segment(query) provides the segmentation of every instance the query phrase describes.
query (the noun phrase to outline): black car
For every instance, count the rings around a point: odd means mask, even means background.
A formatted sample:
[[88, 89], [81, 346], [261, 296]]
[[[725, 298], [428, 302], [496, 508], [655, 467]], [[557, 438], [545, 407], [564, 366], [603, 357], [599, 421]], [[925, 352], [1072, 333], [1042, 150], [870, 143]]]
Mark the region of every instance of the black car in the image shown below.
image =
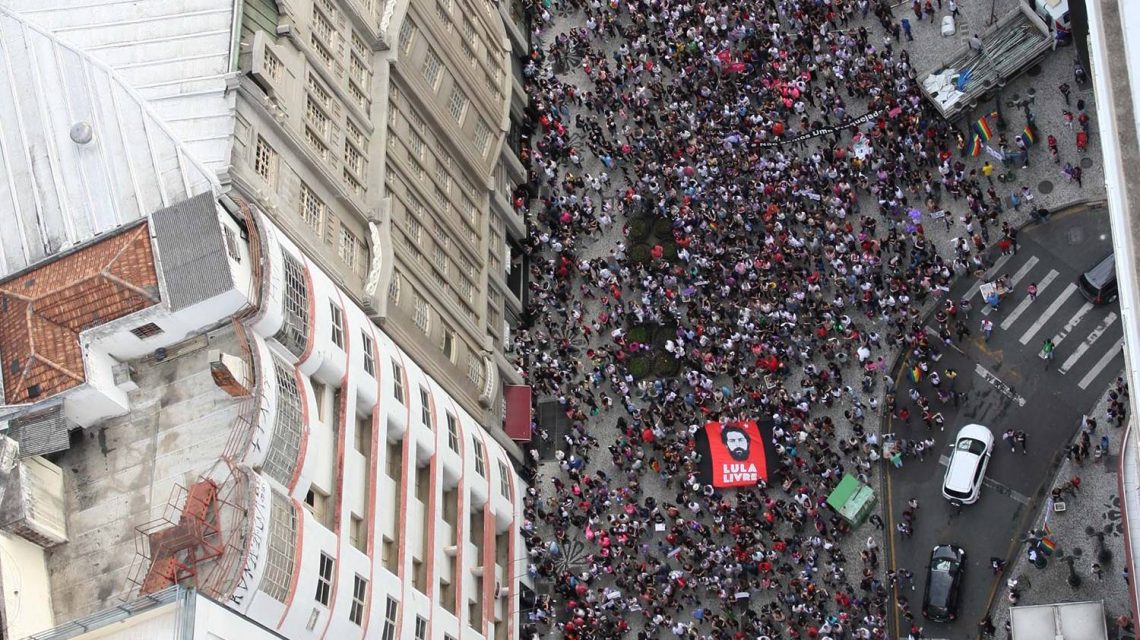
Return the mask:
[[1118, 287], [1115, 269], [1114, 254], [1110, 253], [1078, 278], [1079, 290], [1088, 301], [1098, 305], [1114, 302], [1118, 297]]
[[959, 594], [962, 578], [965, 568], [965, 552], [962, 548], [952, 545], [938, 545], [933, 548], [927, 574], [925, 593], [923, 603], [923, 615], [930, 620], [943, 622], [955, 620], [957, 616]]

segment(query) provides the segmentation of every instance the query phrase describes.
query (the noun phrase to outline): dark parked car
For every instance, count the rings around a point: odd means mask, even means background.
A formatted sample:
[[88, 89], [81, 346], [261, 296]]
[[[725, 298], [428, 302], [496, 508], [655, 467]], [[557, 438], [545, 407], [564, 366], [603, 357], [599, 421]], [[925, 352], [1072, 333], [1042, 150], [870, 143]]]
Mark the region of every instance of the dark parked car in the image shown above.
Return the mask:
[[1106, 304], [1114, 301], [1118, 298], [1117, 280], [1115, 270], [1114, 254], [1110, 253], [1078, 278], [1079, 289], [1084, 297], [1094, 304]]
[[959, 594], [963, 573], [965, 569], [965, 552], [962, 548], [952, 545], [938, 545], [933, 548], [927, 575], [923, 606], [923, 615], [930, 620], [943, 622], [955, 620], [957, 616]]

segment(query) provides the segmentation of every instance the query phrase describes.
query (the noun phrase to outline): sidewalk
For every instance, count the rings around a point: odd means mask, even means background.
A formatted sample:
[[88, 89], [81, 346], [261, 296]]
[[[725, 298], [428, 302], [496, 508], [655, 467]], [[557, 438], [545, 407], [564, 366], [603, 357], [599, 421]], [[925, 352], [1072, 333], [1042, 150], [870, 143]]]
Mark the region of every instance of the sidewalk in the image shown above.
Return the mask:
[[[1027, 544], [1014, 542], [1013, 558], [1005, 568], [1003, 579], [991, 596], [990, 616], [998, 630], [994, 637], [1007, 639], [1010, 635], [1003, 630], [1009, 619], [1009, 590], [1004, 581], [1011, 578], [1020, 579], [1018, 606], [1103, 599], [1110, 637], [1133, 638], [1132, 634], [1116, 635], [1115, 617], [1131, 612], [1129, 589], [1122, 572], [1126, 564], [1117, 472], [1124, 429], [1110, 427], [1104, 413], [1108, 404], [1107, 391], [1090, 413], [1099, 422], [1092, 440], [1094, 447], [1102, 434], [1110, 438], [1110, 453], [1097, 462], [1090, 458], [1082, 465], [1064, 458], [1064, 451], [1055, 453], [1061, 462], [1054, 480], [1044, 491], [1044, 498], [1026, 527], [1010, 531], [1013, 540], [1023, 539], [1029, 529], [1041, 529], [1050, 490], [1074, 476], [1080, 476], [1080, 491], [1074, 496], [1064, 495], [1065, 511], [1052, 513], [1048, 519], [1049, 535], [1056, 547], [1045, 568], [1037, 569], [1027, 558]], [[1098, 543], [1094, 535], [1099, 532], [1104, 534], [1105, 546], [1112, 558], [1102, 564], [1103, 578], [1099, 579], [1093, 574], [1092, 565], [1096, 560]], [[1073, 557], [1073, 567], [1081, 582], [1076, 588], [1069, 587], [1067, 559]], [[1079, 426], [1074, 425], [1074, 435], [1079, 438]]]

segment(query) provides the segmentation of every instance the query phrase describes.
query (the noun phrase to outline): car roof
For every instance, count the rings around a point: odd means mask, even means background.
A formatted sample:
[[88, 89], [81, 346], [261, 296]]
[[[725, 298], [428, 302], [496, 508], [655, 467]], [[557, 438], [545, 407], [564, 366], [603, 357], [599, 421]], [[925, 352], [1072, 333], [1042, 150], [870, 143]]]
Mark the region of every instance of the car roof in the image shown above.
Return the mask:
[[955, 440], [956, 441], [966, 437], [978, 440], [986, 443], [987, 447], [994, 442], [994, 437], [992, 432], [985, 426], [978, 424], [969, 424], [964, 426], [959, 430]]
[[1094, 286], [1099, 288], [1115, 277], [1115, 268], [1114, 253], [1110, 253], [1099, 261], [1084, 274], [1085, 279]]

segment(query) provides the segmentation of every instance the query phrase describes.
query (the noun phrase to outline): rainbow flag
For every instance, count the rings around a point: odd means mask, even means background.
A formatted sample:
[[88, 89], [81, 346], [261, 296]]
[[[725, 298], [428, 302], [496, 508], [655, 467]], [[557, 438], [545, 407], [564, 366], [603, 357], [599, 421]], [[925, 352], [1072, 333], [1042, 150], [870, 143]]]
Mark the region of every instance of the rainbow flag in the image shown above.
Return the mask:
[[982, 151], [983, 146], [982, 141], [980, 136], [974, 135], [971, 146], [971, 156], [976, 157], [980, 155]]
[[978, 134], [983, 140], [988, 142], [992, 136], [992, 131], [988, 123], [986, 116], [982, 116], [975, 122], [974, 127]]
[[1048, 555], [1051, 555], [1056, 548], [1056, 543], [1047, 537], [1043, 537], [1041, 541], [1042, 551]]
[[1027, 144], [1032, 145], [1037, 141], [1033, 129], [1030, 125], [1026, 125], [1023, 130], [1023, 137]]

